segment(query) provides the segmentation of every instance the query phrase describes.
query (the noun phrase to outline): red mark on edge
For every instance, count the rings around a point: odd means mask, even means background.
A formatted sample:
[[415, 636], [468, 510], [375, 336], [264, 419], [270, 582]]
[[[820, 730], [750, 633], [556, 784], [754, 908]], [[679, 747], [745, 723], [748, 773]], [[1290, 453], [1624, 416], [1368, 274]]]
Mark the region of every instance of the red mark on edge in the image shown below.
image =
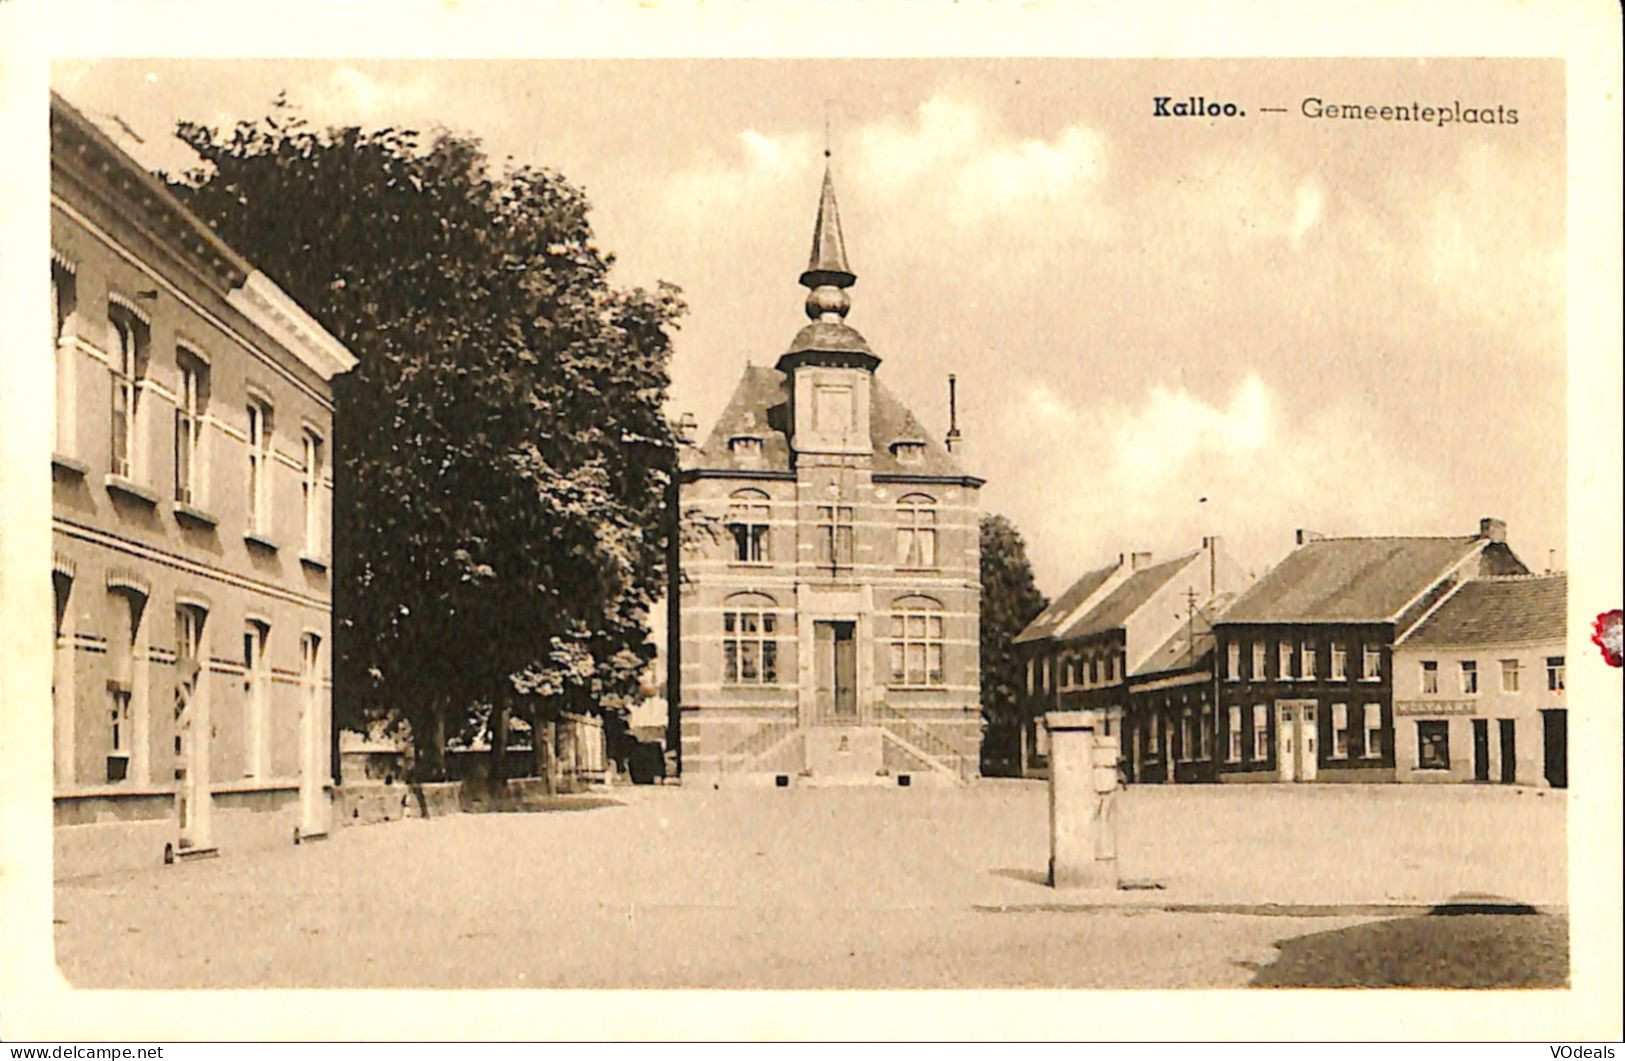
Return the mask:
[[1617, 668], [1622, 667], [1622, 635], [1622, 612], [1619, 608], [1598, 615], [1593, 624], [1594, 628], [1591, 639], [1599, 648], [1607, 665]]

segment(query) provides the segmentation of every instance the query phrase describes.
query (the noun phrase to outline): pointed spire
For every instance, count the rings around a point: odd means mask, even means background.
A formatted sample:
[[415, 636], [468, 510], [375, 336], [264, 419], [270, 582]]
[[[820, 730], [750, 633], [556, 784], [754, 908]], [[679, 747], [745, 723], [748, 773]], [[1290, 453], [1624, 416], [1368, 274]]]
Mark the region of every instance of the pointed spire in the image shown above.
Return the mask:
[[821, 196], [816, 218], [808, 269], [800, 276], [800, 283], [809, 288], [828, 286], [843, 288], [851, 286], [856, 280], [848, 265], [830, 167], [826, 163]]

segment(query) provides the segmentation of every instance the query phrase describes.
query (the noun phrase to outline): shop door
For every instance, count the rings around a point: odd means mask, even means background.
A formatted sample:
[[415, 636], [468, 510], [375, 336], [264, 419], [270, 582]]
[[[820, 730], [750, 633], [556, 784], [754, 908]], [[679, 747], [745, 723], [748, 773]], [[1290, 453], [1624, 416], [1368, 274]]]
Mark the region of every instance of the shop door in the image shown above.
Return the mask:
[[1313, 781], [1317, 778], [1318, 758], [1318, 712], [1316, 703], [1302, 704], [1298, 713], [1299, 723], [1298, 746], [1300, 757], [1298, 773], [1302, 781]]
[[1292, 782], [1297, 780], [1296, 708], [1291, 704], [1279, 704], [1278, 708], [1277, 727], [1277, 754], [1279, 779], [1283, 782]]
[[1516, 782], [1516, 732], [1515, 719], [1499, 719], [1500, 752], [1501, 756], [1500, 782], [1504, 784], [1512, 784]]
[[1474, 781], [1487, 782], [1490, 777], [1489, 752], [1488, 719], [1472, 719]]
[[1566, 755], [1566, 711], [1562, 709], [1547, 709], [1542, 711], [1544, 751], [1544, 771], [1547, 782], [1554, 788], [1567, 788]]
[[1284, 782], [1309, 782], [1316, 780], [1318, 764], [1318, 712], [1316, 701], [1284, 701], [1277, 705], [1277, 755], [1280, 780]]

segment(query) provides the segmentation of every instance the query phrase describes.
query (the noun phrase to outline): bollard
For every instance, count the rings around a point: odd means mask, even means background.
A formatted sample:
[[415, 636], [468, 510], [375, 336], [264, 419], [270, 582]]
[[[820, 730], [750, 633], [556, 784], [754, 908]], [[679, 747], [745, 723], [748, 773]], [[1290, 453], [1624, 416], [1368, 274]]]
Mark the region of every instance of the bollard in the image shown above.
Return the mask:
[[1100, 733], [1099, 714], [1090, 710], [1047, 713], [1044, 721], [1050, 736], [1050, 819], [1051, 833], [1049, 883], [1054, 888], [1118, 889], [1119, 876], [1116, 852], [1115, 792], [1118, 787], [1116, 739]]

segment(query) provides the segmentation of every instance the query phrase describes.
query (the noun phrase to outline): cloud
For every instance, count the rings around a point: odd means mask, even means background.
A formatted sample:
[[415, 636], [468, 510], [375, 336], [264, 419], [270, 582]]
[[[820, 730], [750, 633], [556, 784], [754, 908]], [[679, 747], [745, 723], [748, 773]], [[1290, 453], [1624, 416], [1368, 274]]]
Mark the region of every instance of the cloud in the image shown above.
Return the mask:
[[747, 128], [738, 134], [734, 150], [728, 158], [709, 157], [677, 173], [665, 183], [665, 205], [680, 217], [695, 220], [715, 220], [719, 211], [731, 214], [741, 209], [765, 213], [771, 211], [791, 188], [804, 184], [810, 161], [814, 156], [814, 142], [810, 133], [773, 135]]
[[319, 112], [342, 116], [336, 120], [348, 123], [369, 121], [384, 113], [393, 113], [422, 106], [434, 98], [437, 89], [426, 75], [419, 74], [409, 79], [398, 79], [370, 76], [350, 65], [341, 65], [332, 70], [328, 77], [314, 85], [309, 91], [310, 103]]

